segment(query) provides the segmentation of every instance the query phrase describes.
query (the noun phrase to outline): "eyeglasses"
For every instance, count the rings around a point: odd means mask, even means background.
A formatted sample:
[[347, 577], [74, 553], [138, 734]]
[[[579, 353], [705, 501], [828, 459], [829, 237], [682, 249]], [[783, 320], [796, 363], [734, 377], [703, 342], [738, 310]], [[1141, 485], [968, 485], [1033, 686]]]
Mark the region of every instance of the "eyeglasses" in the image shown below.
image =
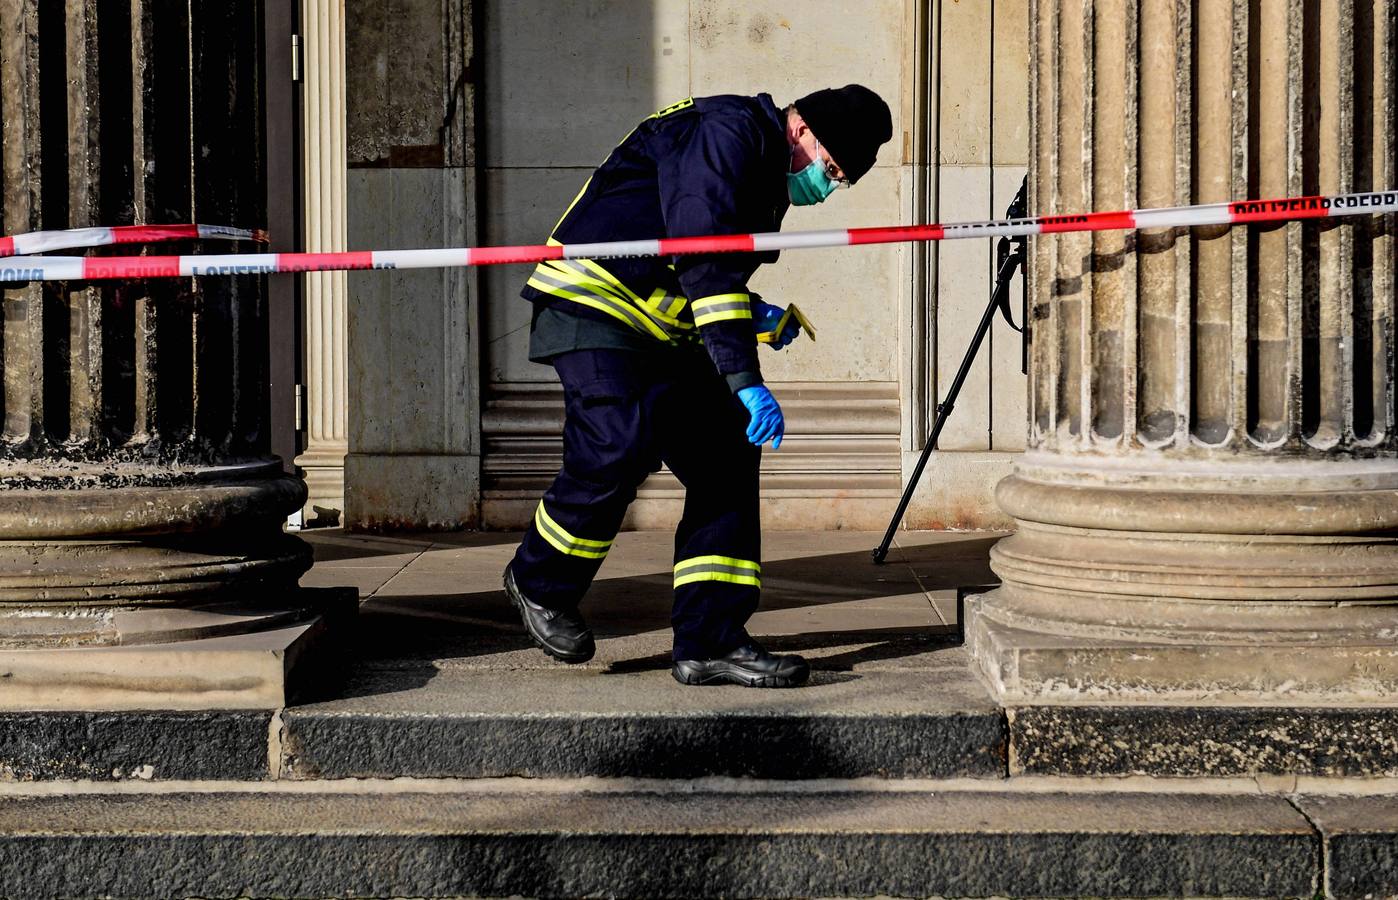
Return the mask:
[[820, 155], [820, 143], [817, 137], [815, 140], [816, 148], [816, 158], [821, 160], [825, 173], [831, 182], [838, 188], [846, 188], [850, 187], [850, 182], [847, 177], [841, 176], [839, 167], [832, 161], [828, 159], [822, 159]]

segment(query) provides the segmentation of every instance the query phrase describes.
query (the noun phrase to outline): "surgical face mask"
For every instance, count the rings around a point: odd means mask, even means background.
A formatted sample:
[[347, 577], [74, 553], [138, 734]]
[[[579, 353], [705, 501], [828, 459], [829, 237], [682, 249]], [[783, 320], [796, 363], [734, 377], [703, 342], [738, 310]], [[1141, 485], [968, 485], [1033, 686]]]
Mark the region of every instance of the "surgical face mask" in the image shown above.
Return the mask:
[[801, 206], [817, 204], [828, 198], [838, 185], [829, 176], [819, 153], [820, 141], [816, 140], [816, 152], [811, 162], [799, 172], [788, 172], [786, 175], [789, 198], [794, 205]]

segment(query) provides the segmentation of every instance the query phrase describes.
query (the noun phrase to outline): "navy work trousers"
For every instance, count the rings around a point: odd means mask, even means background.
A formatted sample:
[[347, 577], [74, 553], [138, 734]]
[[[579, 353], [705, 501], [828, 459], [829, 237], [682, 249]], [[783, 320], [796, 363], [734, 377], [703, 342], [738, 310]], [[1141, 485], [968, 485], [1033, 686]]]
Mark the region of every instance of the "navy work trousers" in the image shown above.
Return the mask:
[[683, 348], [655, 354], [615, 350], [577, 350], [552, 359], [565, 391], [564, 465], [541, 502], [511, 565], [518, 586], [529, 599], [551, 609], [577, 608], [603, 561], [640, 484], [664, 463], [686, 488], [683, 516], [675, 536], [673, 626], [675, 659], [705, 659], [725, 654], [749, 640], [743, 626], [757, 606], [760, 589], [759, 473], [761, 450], [747, 441], [745, 431], [749, 416], [702, 350]]

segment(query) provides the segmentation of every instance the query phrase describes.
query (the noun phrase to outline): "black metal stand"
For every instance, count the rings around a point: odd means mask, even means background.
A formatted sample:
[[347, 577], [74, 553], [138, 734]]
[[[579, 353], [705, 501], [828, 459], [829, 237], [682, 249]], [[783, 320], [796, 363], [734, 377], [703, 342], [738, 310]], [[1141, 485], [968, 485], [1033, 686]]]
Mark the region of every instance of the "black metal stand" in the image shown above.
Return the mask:
[[[1027, 372], [1027, 346], [1031, 336], [1026, 309], [1022, 301], [1022, 325], [1016, 325], [1009, 308], [1009, 288], [1016, 271], [1025, 262], [1027, 238], [1022, 236], [1000, 238], [997, 245], [997, 277], [993, 291], [959, 369], [943, 401], [936, 406], [934, 422], [926, 444], [881, 543], [872, 553], [875, 564], [882, 564], [931, 454], [935, 449], [944, 424], [952, 412], [963, 384], [998, 311], [1012, 328], [1023, 335], [1022, 369]], [[1007, 218], [1017, 219], [1026, 217], [1026, 184], [1022, 183], [1007, 212]]]

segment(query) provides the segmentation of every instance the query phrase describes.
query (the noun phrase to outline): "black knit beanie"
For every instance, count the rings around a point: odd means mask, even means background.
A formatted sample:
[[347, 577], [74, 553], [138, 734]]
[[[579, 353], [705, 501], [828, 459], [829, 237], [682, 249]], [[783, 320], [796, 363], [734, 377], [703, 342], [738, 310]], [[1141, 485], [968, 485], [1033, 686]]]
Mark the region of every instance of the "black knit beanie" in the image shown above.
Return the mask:
[[878, 148], [893, 137], [890, 109], [877, 93], [859, 84], [851, 84], [842, 88], [819, 90], [795, 101], [794, 105], [805, 122], [852, 184], [858, 181], [874, 164]]

